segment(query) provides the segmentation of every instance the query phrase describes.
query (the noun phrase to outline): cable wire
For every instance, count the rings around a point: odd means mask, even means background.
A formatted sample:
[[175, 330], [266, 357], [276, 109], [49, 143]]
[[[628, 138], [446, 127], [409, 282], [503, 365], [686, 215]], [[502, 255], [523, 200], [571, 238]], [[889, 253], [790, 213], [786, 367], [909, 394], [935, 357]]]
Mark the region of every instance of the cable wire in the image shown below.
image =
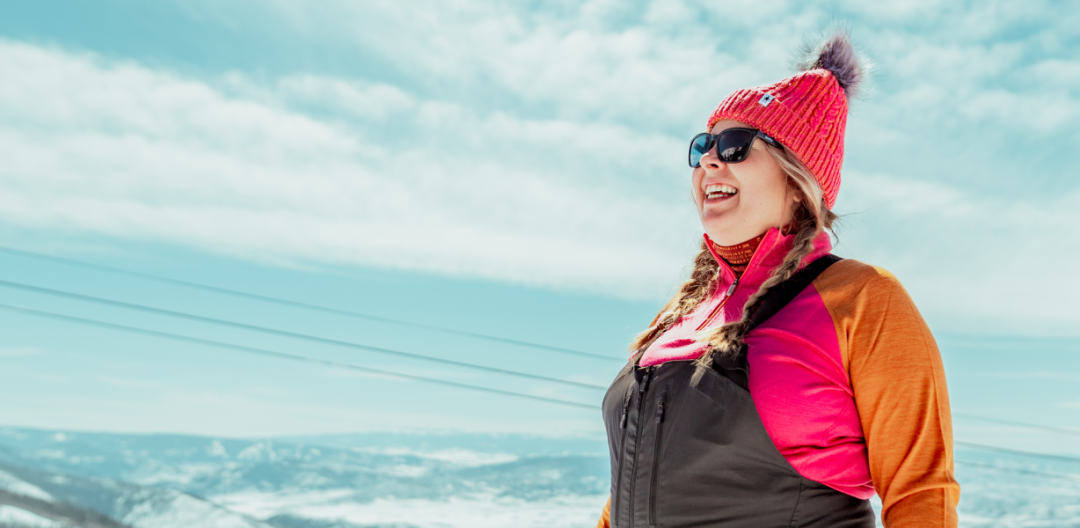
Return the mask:
[[[466, 389], [505, 395], [594, 410], [599, 410], [600, 407], [581, 403], [496, 389], [368, 367], [257, 348], [171, 333], [83, 318], [0, 303], [0, 310], [43, 318], [137, 334], [279, 358], [341, 368]], [[1080, 458], [1025, 451], [960, 441], [954, 444], [974, 449], [1080, 464]], [[1074, 477], [992, 466], [978, 463], [957, 461], [957, 463], [1001, 470], [1068, 478]], [[366, 349], [385, 350], [363, 345], [354, 345]], [[110, 304], [127, 304], [108, 300]], [[566, 381], [564, 380], [553, 380], [541, 377], [545, 381]], [[78, 298], [86, 297], [76, 294], [69, 294]], [[0, 285], [7, 285], [5, 281], [0, 281]], [[191, 316], [200, 319], [208, 319], [198, 316]], [[36, 291], [40, 288], [28, 287]], [[157, 312], [157, 308], [149, 310]]]
[[597, 390], [608, 390], [603, 386], [493, 367], [417, 354], [317, 336], [281, 330], [192, 314], [119, 301], [19, 283], [0, 280], [0, 287], [5, 287], [87, 302], [179, 318], [217, 325], [320, 343], [433, 362], [501, 374]]
[[1057, 427], [1034, 424], [981, 416], [962, 413], [953, 413], [953, 416], [956, 416], [1013, 426], [1031, 429], [1040, 430], [1073, 436], [1080, 436], [1080, 431]]
[[1054, 455], [1027, 451], [1017, 450], [982, 444], [958, 441], [954, 441], [955, 444], [973, 449], [1010, 454], [1021, 455], [1036, 458], [1040, 458], [1062, 462], [1080, 464], [1080, 458], [1061, 455]]
[[622, 358], [508, 338], [407, 321], [307, 303], [298, 301], [198, 283], [127, 270], [60, 257], [0, 246], [0, 252], [35, 259], [125, 276], [135, 277], [140, 279], [225, 295], [354, 318], [434, 331], [477, 339], [538, 349], [596, 359], [625, 362], [627, 358]]
[[956, 464], [966, 466], [972, 466], [987, 469], [1005, 472], [1033, 475], [1047, 477], [1051, 477], [1072, 480], [1080, 480], [1080, 476], [1056, 474], [1024, 469], [1003, 467], [980, 463], [956, 460]]
[[600, 410], [599, 406], [533, 395], [426, 377], [340, 362], [228, 343], [130, 326], [111, 323], [0, 303], [0, 310], [54, 320], [179, 341], [289, 360], [298, 361], [412, 380], [471, 390], [510, 396], [594, 410]]

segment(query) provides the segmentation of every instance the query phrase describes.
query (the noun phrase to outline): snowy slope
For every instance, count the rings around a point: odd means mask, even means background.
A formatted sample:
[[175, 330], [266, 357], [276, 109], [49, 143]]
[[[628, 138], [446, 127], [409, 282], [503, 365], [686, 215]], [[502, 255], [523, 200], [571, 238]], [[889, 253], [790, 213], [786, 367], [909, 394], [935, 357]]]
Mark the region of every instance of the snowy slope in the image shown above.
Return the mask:
[[63, 523], [44, 517], [23, 509], [12, 506], [4, 505], [0, 505], [0, 526], [12, 528], [64, 528]]
[[[19, 509], [30, 510], [26, 505], [36, 506], [34, 514], [44, 517], [68, 521], [75, 520], [86, 528], [116, 528], [122, 524], [137, 528], [271, 528], [267, 525], [209, 501], [175, 490], [146, 487], [104, 478], [85, 478], [59, 474], [32, 468], [0, 463], [0, 469], [6, 477], [0, 487], [0, 503], [15, 504]], [[98, 519], [89, 512], [97, 512], [108, 519]], [[84, 511], [73, 511], [71, 504]]]
[[[568, 439], [483, 435], [365, 434], [274, 440], [244, 440], [168, 435], [95, 434], [0, 428], [0, 488], [90, 508], [138, 528], [206, 527], [267, 528], [564, 527], [592, 525], [607, 496], [609, 472], [603, 439]], [[1080, 527], [1080, 462], [1066, 458], [1038, 458], [959, 447], [956, 453], [957, 473], [963, 489], [960, 507], [961, 527]]]

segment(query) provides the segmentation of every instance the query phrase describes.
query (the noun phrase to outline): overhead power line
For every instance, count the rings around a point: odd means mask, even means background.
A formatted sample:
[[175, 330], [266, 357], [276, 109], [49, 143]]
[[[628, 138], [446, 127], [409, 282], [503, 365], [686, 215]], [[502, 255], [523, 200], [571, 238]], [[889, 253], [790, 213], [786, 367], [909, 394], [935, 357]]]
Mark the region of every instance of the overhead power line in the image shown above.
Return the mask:
[[335, 361], [325, 360], [311, 357], [216, 341], [136, 327], [77, 317], [51, 312], [4, 304], [0, 304], [0, 310], [37, 317], [143, 335], [243, 352], [282, 359], [305, 362], [410, 380], [527, 399], [599, 411], [599, 406], [517, 392], [509, 391], [397, 372]]
[[21, 283], [0, 280], [0, 287], [4, 287], [132, 310], [201, 322], [211, 324], [331, 345], [438, 363], [488, 372], [597, 390], [607, 390], [608, 387], [518, 371], [503, 369], [465, 362], [440, 358], [351, 342], [253, 325], [153, 307], [35, 286]]
[[1075, 481], [1080, 480], [1080, 476], [1074, 475], [1067, 475], [1015, 468], [1002, 467], [989, 464], [978, 463], [958, 460], [956, 464], [964, 466], [969, 466], [998, 471], [1005, 472], [1038, 476], [1043, 477], [1050, 477], [1070, 480]]
[[[340, 362], [217, 341], [137, 327], [84, 318], [0, 303], [0, 310], [42, 318], [136, 334], [213, 347], [282, 359], [304, 362], [415, 381], [430, 383], [470, 390], [516, 397], [555, 404], [595, 410], [600, 410], [599, 406], [552, 398], [462, 383]], [[1080, 464], [1080, 457], [1073, 457], [1018, 450], [983, 444], [958, 441], [954, 444], [974, 449]], [[987, 469], [1071, 479], [1080, 479], [1080, 477], [1040, 472], [1029, 470], [1002, 467], [966, 461], [956, 461], [957, 464], [981, 467]]]
[[1080, 457], [1075, 457], [1060, 455], [1055, 455], [1026, 451], [1012, 449], [989, 445], [957, 441], [954, 444], [973, 449], [1010, 454], [1026, 456], [1076, 464], [1080, 464]]
[[1064, 428], [1021, 422], [961, 413], [953, 413], [954, 416], [962, 417], [1024, 428], [1046, 431], [1061, 434], [1073, 436], [1080, 436], [1080, 431]]
[[0, 252], [35, 259], [145, 280], [225, 295], [348, 317], [395, 325], [428, 330], [477, 339], [597, 359], [626, 362], [626, 358], [622, 358], [514, 339], [401, 320], [358, 312], [247, 292], [127, 270], [60, 257], [0, 246]]

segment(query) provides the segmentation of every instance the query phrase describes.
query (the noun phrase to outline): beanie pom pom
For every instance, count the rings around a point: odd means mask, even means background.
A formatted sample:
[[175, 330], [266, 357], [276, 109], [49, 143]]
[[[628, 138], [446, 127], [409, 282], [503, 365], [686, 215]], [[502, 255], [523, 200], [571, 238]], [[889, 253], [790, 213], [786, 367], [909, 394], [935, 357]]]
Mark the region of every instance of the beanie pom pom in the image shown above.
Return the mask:
[[849, 36], [844, 30], [837, 29], [829, 36], [819, 42], [805, 41], [803, 47], [801, 57], [796, 64], [799, 71], [808, 71], [816, 69], [824, 69], [830, 71], [845, 93], [846, 99], [851, 100], [857, 96], [859, 88], [867, 74], [868, 66], [857, 54]]

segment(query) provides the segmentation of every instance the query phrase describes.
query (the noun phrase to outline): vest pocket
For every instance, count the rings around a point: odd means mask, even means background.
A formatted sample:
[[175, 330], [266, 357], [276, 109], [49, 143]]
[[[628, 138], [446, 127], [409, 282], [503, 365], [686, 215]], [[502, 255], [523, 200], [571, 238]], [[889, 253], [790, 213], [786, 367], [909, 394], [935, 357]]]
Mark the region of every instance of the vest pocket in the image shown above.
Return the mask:
[[655, 419], [655, 434], [653, 446], [654, 447], [650, 477], [649, 508], [649, 522], [650, 528], [657, 526], [656, 503], [657, 495], [659, 464], [661, 449], [663, 422], [668, 393], [666, 387], [658, 401]]

